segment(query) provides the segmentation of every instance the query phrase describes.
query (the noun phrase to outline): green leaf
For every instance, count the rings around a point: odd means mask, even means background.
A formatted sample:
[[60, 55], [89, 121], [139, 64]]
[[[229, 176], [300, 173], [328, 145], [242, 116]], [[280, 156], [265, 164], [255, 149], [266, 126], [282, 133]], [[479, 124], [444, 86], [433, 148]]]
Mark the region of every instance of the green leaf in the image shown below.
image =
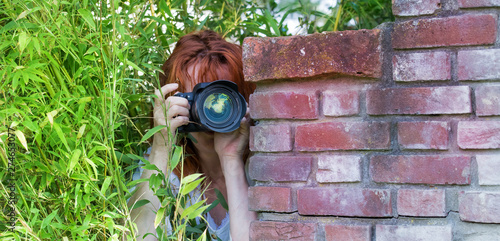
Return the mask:
[[174, 152], [170, 161], [170, 165], [171, 170], [174, 170], [180, 161], [181, 161], [183, 152], [183, 148], [180, 146], [175, 145], [174, 148]]
[[151, 202], [149, 201], [151, 200], [144, 199], [142, 199], [138, 201], [134, 203], [134, 204], [131, 210], [141, 207]]
[[148, 139], [153, 135], [158, 132], [162, 129], [168, 126], [164, 125], [159, 125], [149, 130], [148, 131], [142, 138], [140, 142], [137, 144], [140, 144], [144, 142], [144, 141]]
[[275, 34], [275, 35], [280, 36], [280, 32], [276, 21], [271, 15], [268, 9], [265, 9], [264, 14], [268, 24], [270, 24]]
[[58, 209], [57, 209], [53, 211], [52, 212], [52, 213], [47, 216], [42, 222], [41, 227], [41, 229], [43, 229], [48, 225], [50, 224], [53, 218], [57, 215]]
[[72, 172], [76, 164], [77, 164], [82, 151], [79, 149], [75, 149], [77, 150], [74, 150], [73, 154], [70, 160], [70, 166], [69, 164], [67, 172], [70, 173]]
[[189, 193], [197, 187], [204, 179], [202, 178], [200, 179], [187, 184], [181, 188], [181, 195], [185, 195]]
[[165, 207], [161, 207], [158, 211], [156, 215], [154, 223], [154, 227], [157, 228], [158, 226], [164, 218], [165, 212]]
[[222, 207], [228, 211], [228, 206], [226, 201], [223, 195], [219, 190], [215, 188], [216, 195], [217, 197], [217, 201], [218, 199]]
[[23, 52], [25, 48], [26, 48], [30, 41], [30, 37], [28, 36], [26, 32], [25, 33], [24, 31], [19, 34], [19, 44], [20, 52]]
[[193, 174], [192, 174], [186, 177], [182, 178], [181, 183], [181, 185], [184, 185], [188, 183], [192, 182], [200, 177], [203, 174], [197, 173]]
[[131, 66], [135, 69], [143, 73], [145, 73], [145, 71], [144, 71], [134, 63], [128, 60], [126, 60], [127, 64]]
[[101, 192], [103, 196], [106, 196], [106, 192], [111, 182], [112, 178], [109, 176], [107, 176], [104, 181], [101, 188]]
[[[202, 200], [188, 207], [182, 211], [181, 218], [183, 218], [187, 216], [191, 216], [191, 214], [195, 211], [201, 206], [203, 205], [206, 200]], [[207, 205], [205, 208], [208, 207]]]
[[83, 18], [88, 24], [94, 31], [96, 30], [96, 26], [91, 13], [89, 10], [82, 8], [81, 8], [77, 10]]
[[54, 126], [53, 124], [54, 129], [56, 132], [61, 141], [62, 141], [68, 152], [71, 152], [71, 150], [68, 144], [63, 132], [59, 126], [60, 125], [56, 122], [54, 122]]

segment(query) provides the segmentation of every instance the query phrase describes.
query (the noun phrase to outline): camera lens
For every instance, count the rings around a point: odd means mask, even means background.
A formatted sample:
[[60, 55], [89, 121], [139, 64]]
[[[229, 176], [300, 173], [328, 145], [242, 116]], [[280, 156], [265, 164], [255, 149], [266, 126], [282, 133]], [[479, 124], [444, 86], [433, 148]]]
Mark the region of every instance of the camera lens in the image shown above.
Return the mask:
[[233, 106], [230, 98], [227, 94], [221, 93], [211, 93], [205, 100], [203, 106], [203, 111], [205, 115], [211, 122], [216, 123], [225, 123], [230, 117], [233, 110]]

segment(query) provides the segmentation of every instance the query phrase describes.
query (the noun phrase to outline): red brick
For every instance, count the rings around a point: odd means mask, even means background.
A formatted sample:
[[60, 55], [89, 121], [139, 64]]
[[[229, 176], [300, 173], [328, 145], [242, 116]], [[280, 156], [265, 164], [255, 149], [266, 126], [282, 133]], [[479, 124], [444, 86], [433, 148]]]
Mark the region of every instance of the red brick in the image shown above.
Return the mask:
[[457, 59], [458, 63], [458, 80], [493, 80], [500, 79], [500, 49], [482, 49], [480, 50], [469, 50], [459, 51]]
[[376, 233], [376, 241], [393, 241], [397, 240], [414, 241], [432, 240], [447, 241], [452, 241], [452, 230], [451, 226], [409, 226], [387, 225], [377, 225], [375, 233]]
[[391, 195], [389, 190], [349, 188], [331, 188], [327, 189], [321, 188], [304, 188], [298, 190], [297, 193], [298, 212], [302, 215], [327, 215], [342, 216], [365, 217], [387, 217], [392, 216]]
[[500, 86], [481, 86], [477, 87], [475, 91], [476, 105], [476, 115], [481, 116], [487, 116], [500, 115]]
[[411, 0], [410, 1], [406, 0], [392, 0], [392, 10], [394, 15], [399, 16], [409, 16], [428, 15], [434, 13], [441, 8], [440, 0]]
[[464, 221], [476, 222], [485, 223], [500, 223], [500, 192], [461, 192], [459, 195], [459, 207], [460, 219]]
[[323, 183], [350, 182], [357, 182], [361, 181], [361, 156], [347, 156], [322, 155], [318, 157], [318, 170], [316, 174], [316, 178], [318, 182]]
[[451, 67], [450, 54], [443, 51], [438, 51], [436, 52], [416, 53], [400, 54], [393, 56], [393, 77], [395, 81], [401, 81], [405, 82], [410, 81], [419, 81], [442, 80], [451, 80]]
[[484, 7], [491, 7], [500, 6], [500, 1], [496, 0], [458, 0], [459, 7], [461, 8], [465, 8]]
[[470, 88], [467, 86], [448, 86], [446, 87], [427, 87], [405, 88], [392, 88], [368, 90], [366, 95], [367, 109], [367, 113], [371, 115], [400, 114], [429, 115], [427, 114], [459, 114], [471, 112], [471, 105]]
[[500, 167], [500, 155], [476, 155], [476, 159], [478, 166], [478, 173], [479, 185], [500, 185], [500, 177], [499, 173]]
[[448, 149], [448, 142], [450, 127], [448, 122], [434, 121], [427, 121], [423, 122], [398, 122], [398, 141], [400, 145], [403, 149], [435, 149], [444, 150]]
[[296, 127], [295, 140], [295, 149], [301, 151], [313, 151], [334, 150], [377, 149], [390, 149], [390, 128], [389, 123], [383, 122], [326, 122], [324, 123], [312, 123], [300, 125]]
[[410, 155], [406, 156], [400, 155], [378, 155], [371, 158], [370, 167], [370, 174], [375, 182], [396, 183], [408, 183], [431, 184], [470, 184], [470, 157], [464, 156]]
[[311, 171], [311, 167], [312, 157], [310, 156], [252, 156], [249, 160], [249, 175], [251, 179], [262, 181], [306, 181]]
[[398, 195], [397, 204], [398, 214], [404, 216], [415, 216], [438, 217], [446, 217], [445, 206], [445, 190], [429, 190], [407, 189], [398, 189]]
[[371, 234], [370, 225], [358, 225], [354, 226], [350, 225], [325, 225], [325, 232], [326, 240], [331, 241], [370, 241]]
[[273, 119], [277, 118], [288, 119], [316, 119], [318, 116], [318, 98], [314, 92], [304, 93], [298, 92], [266, 92], [262, 93], [255, 93], [250, 96], [249, 104], [250, 108], [250, 116], [254, 119]]
[[292, 207], [291, 190], [290, 188], [282, 187], [274, 187], [259, 186], [255, 187], [249, 187], [248, 193], [249, 199], [249, 210], [256, 211], [286, 212], [290, 212], [293, 211]]
[[496, 39], [497, 32], [496, 15], [484, 14], [474, 14], [472, 15], [465, 15], [440, 18], [413, 20], [395, 23], [392, 38], [393, 47], [397, 49], [417, 48], [421, 48], [445, 46], [475, 45], [494, 44]]
[[460, 121], [458, 124], [458, 144], [460, 148], [465, 149], [496, 149], [500, 148], [500, 121]]
[[272, 37], [274, 38], [250, 37], [244, 39], [243, 46], [243, 65], [245, 80], [254, 82], [264, 80], [290, 79], [295, 78], [331, 76], [340, 74], [345, 75], [380, 78], [382, 73], [381, 37], [379, 28], [371, 30], [365, 30], [318, 33], [302, 36]]
[[323, 114], [326, 116], [346, 116], [355, 115], [359, 113], [359, 95], [358, 91], [340, 91], [342, 92], [334, 91], [324, 91], [322, 97], [323, 105]]
[[273, 152], [288, 151], [292, 150], [292, 145], [291, 141], [292, 136], [290, 126], [286, 125], [264, 125], [262, 126], [251, 126], [250, 129], [249, 146], [251, 151]]
[[250, 240], [260, 241], [269, 240], [285, 240], [310, 241], [315, 240], [317, 229], [316, 224], [312, 223], [304, 223], [284, 222], [262, 221], [253, 221], [250, 226]]

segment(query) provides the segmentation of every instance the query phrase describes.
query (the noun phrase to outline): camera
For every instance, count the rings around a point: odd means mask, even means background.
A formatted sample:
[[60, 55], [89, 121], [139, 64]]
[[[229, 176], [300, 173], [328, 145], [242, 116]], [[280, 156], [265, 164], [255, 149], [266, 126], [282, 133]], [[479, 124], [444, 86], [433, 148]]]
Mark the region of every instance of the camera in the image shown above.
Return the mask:
[[178, 127], [178, 133], [196, 132], [211, 131], [225, 133], [233, 131], [239, 128], [241, 119], [245, 116], [247, 108], [245, 99], [238, 91], [238, 86], [233, 82], [226, 80], [217, 80], [212, 82], [200, 83], [195, 86], [192, 92], [186, 93], [178, 93], [173, 96], [186, 98], [191, 107], [189, 111], [189, 117], [190, 123], [186, 125]]

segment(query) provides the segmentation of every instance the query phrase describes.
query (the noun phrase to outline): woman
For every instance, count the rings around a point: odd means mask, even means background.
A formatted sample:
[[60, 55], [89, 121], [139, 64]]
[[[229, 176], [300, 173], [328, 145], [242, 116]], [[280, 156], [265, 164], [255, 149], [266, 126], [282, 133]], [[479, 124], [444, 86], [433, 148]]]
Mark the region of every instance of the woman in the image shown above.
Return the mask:
[[[239, 90], [248, 102], [248, 98], [255, 88], [252, 84], [243, 81], [242, 51], [240, 46], [227, 42], [218, 33], [208, 30], [187, 34], [179, 39], [173, 52], [163, 66], [164, 75], [160, 74], [161, 93], [157, 89], [154, 110], [154, 125], [169, 125], [173, 135], [178, 127], [187, 124], [189, 120], [189, 105], [187, 99], [173, 96], [176, 91], [183, 92], [190, 92], [197, 83], [213, 81], [223, 79], [235, 82], [238, 86]], [[220, 190], [228, 202], [229, 213], [219, 205], [214, 208], [209, 212], [209, 216], [217, 226], [225, 224], [218, 228], [224, 232], [229, 224], [230, 235], [226, 232], [217, 234], [227, 237], [218, 237], [224, 240], [229, 240], [231, 236], [235, 240], [249, 240], [249, 223], [257, 217], [255, 212], [248, 211], [248, 199], [247, 195], [248, 185], [244, 170], [244, 162], [248, 153], [249, 120], [248, 113], [241, 122], [240, 128], [230, 133], [198, 132], [190, 133], [198, 141], [182, 140], [188, 154], [184, 162], [183, 176], [198, 172], [203, 173], [209, 186], [205, 194], [208, 204], [216, 200], [215, 188]], [[147, 181], [138, 185], [138, 191], [130, 198], [129, 205], [140, 199], [147, 199], [151, 201], [148, 205], [132, 210], [131, 215], [139, 229], [138, 238], [147, 233], [156, 233], [153, 226], [155, 215], [154, 210], [158, 209], [160, 203], [158, 199], [149, 188]], [[163, 172], [167, 174], [167, 159], [170, 149], [164, 138], [168, 136], [167, 129], [163, 129], [161, 133], [155, 133], [149, 161], [159, 167]], [[140, 178], [149, 178], [156, 171], [144, 170]], [[162, 101], [168, 109], [166, 118], [162, 106]], [[178, 177], [182, 176], [178, 168], [173, 173]], [[149, 235], [145, 240], [157, 240], [153, 236]]]

